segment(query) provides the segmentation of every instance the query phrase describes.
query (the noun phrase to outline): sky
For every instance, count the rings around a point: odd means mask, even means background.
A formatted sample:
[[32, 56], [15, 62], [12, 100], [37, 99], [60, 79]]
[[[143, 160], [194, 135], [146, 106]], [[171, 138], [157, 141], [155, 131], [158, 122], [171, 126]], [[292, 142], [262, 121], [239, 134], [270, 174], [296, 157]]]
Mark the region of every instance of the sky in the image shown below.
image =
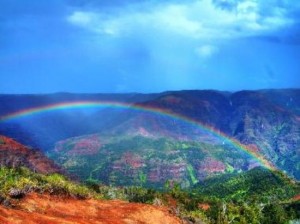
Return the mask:
[[160, 0], [20, 0], [0, 0], [0, 93], [49, 93], [56, 92], [113, 93], [140, 92], [144, 93], [188, 89], [212, 89], [234, 91], [246, 89], [285, 88], [300, 88], [300, 1], [293, 0]]

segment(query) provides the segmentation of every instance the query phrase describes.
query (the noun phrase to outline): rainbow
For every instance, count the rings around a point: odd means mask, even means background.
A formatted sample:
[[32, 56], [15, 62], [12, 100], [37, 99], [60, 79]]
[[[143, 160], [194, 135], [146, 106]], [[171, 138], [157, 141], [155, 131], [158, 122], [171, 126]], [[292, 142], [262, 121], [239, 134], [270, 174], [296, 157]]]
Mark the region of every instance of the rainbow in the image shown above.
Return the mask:
[[244, 152], [249, 155], [257, 161], [264, 167], [271, 170], [276, 170], [276, 168], [267, 160], [261, 155], [250, 147], [242, 144], [236, 140], [230, 137], [218, 130], [203, 123], [179, 114], [173, 112], [168, 110], [159, 108], [142, 105], [125, 103], [120, 102], [106, 101], [78, 101], [74, 102], [66, 102], [54, 104], [43, 106], [20, 110], [0, 117], [0, 122], [9, 121], [15, 119], [43, 113], [48, 112], [60, 110], [72, 109], [83, 108], [104, 108], [108, 107], [115, 108], [120, 108], [152, 113], [165, 116], [176, 120], [185, 122], [197, 127], [201, 130], [208, 132], [232, 145], [236, 148]]

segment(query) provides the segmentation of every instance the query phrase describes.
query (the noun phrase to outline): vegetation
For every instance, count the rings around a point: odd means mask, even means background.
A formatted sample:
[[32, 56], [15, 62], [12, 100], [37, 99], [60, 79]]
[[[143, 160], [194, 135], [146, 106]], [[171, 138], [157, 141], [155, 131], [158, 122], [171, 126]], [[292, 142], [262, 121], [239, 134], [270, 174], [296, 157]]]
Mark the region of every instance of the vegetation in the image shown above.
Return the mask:
[[147, 189], [140, 186], [118, 187], [100, 185], [96, 182], [92, 180], [87, 181], [84, 186], [70, 181], [63, 176], [58, 174], [44, 175], [34, 173], [25, 168], [12, 169], [12, 168], [0, 167], [0, 196], [1, 202], [5, 205], [9, 205], [9, 200], [21, 198], [29, 192], [47, 193], [57, 195], [73, 197], [82, 199], [91, 197], [95, 198], [112, 199], [120, 199], [135, 202], [168, 206], [172, 212], [181, 218], [192, 223], [204, 222], [210, 224], [242, 223], [265, 224], [271, 223], [278, 224], [282, 224], [300, 219], [300, 202], [292, 199], [295, 195], [299, 195], [300, 191], [299, 183], [296, 183], [280, 172], [274, 172], [261, 168], [256, 168], [246, 173], [222, 175], [222, 176], [211, 178], [201, 183], [196, 184], [193, 189], [182, 189], [180, 184], [169, 181], [165, 184], [164, 190], [160, 191], [152, 189]]
[[[240, 170], [247, 169], [252, 163], [251, 158], [243, 152], [236, 149], [228, 145], [224, 145], [191, 141], [176, 141], [173, 139], [164, 137], [156, 138], [141, 136], [125, 136], [103, 137], [93, 135], [80, 138], [69, 139], [57, 145], [55, 151], [49, 154], [50, 157], [63, 167], [71, 174], [78, 177], [81, 181], [88, 181], [92, 180], [101, 184], [117, 186], [133, 186], [131, 185], [144, 186], [162, 190], [167, 180], [173, 180], [181, 183], [183, 187], [190, 187], [206, 177], [220, 173], [235, 173]], [[99, 144], [104, 141], [106, 144]]]
[[299, 188], [299, 185], [295, 184], [292, 179], [289, 178], [282, 173], [278, 171], [272, 171], [259, 167], [258, 167], [249, 171], [238, 174], [232, 174], [222, 175], [215, 177], [210, 178], [205, 181], [201, 186], [194, 188], [200, 193], [204, 195], [209, 195], [227, 200], [241, 201], [259, 198], [261, 202], [266, 202], [274, 198], [279, 200], [283, 200], [287, 198], [293, 197]]
[[70, 181], [65, 177], [61, 175], [57, 174], [45, 175], [34, 173], [26, 168], [21, 168], [15, 169], [4, 167], [0, 167], [0, 198], [2, 202], [9, 203], [9, 200], [13, 198], [22, 198], [26, 194], [32, 192], [46, 193], [58, 195], [64, 195], [79, 198], [97, 197], [100, 195], [97, 195], [87, 187]]
[[[292, 197], [300, 193], [300, 185], [279, 172], [274, 172], [261, 168], [256, 168], [248, 172], [232, 175], [224, 175], [210, 179], [202, 183], [197, 184], [192, 190], [182, 189], [179, 184], [171, 182], [166, 182], [164, 191], [158, 191], [151, 189], [147, 189], [140, 187], [125, 187], [121, 188], [93, 185], [93, 189], [104, 196], [109, 199], [121, 198], [133, 202], [147, 203], [168, 206], [172, 212], [183, 219], [188, 220], [192, 223], [197, 223], [201, 221], [205, 223], [215, 224], [236, 223], [257, 223], [267, 224], [271, 223], [278, 224], [282, 224], [287, 223], [292, 220], [296, 220], [300, 219], [300, 202], [292, 200]], [[93, 184], [89, 183], [90, 187]]]

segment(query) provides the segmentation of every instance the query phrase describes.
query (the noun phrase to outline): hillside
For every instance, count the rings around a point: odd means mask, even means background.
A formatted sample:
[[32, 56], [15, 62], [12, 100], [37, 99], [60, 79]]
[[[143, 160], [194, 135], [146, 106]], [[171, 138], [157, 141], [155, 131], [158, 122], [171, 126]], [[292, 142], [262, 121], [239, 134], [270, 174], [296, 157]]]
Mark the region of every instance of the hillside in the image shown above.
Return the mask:
[[10, 138], [0, 135], [0, 166], [10, 167], [14, 168], [21, 167], [26, 167], [32, 171], [45, 174], [62, 172], [61, 170], [53, 161], [49, 159], [40, 151], [29, 148], [17, 142]]
[[[5, 224], [18, 223], [144, 223], [154, 224], [167, 223], [205, 223], [210, 224], [226, 222], [230, 219], [232, 223], [253, 223], [266, 223], [283, 224], [290, 220], [296, 220], [300, 218], [298, 196], [300, 192], [299, 184], [279, 171], [275, 172], [258, 167], [242, 173], [221, 174], [207, 178], [198, 183], [191, 189], [183, 189], [178, 182], [167, 181], [162, 191], [144, 188], [140, 186], [118, 187], [99, 185], [91, 179], [85, 185], [73, 182], [59, 174], [43, 174], [31, 171], [27, 168], [15, 166], [13, 169], [4, 166], [0, 168], [0, 222]], [[166, 139], [156, 139], [155, 143], [160, 147], [164, 145], [163, 151], [168, 152], [168, 147], [172, 142]], [[1, 137], [6, 143], [6, 148], [16, 146], [30, 150], [9, 138]], [[128, 155], [125, 160], [134, 167], [138, 167], [141, 161], [135, 161], [134, 157]], [[187, 152], [186, 156], [196, 157], [194, 154], [189, 154], [193, 149], [185, 148]], [[74, 152], [78, 154], [82, 148], [77, 148]], [[199, 145], [195, 143], [194, 147], [203, 147], [206, 145]], [[95, 151], [90, 147], [91, 156]], [[117, 176], [121, 181], [126, 180], [120, 176]], [[187, 142], [183, 142], [186, 146], [191, 147]], [[207, 164], [203, 169], [211, 167]], [[136, 144], [142, 141], [132, 141]], [[169, 168], [171, 173], [177, 173]], [[180, 149], [183, 145], [177, 145]], [[193, 175], [197, 175], [196, 171]]]
[[61, 170], [52, 164], [54, 163], [45, 157], [41, 152], [34, 151], [7, 137], [1, 136], [0, 150], [1, 154], [0, 179], [0, 222], [4, 224], [21, 223], [85, 223], [159, 223], [167, 223], [174, 224], [181, 223], [179, 219], [170, 213], [166, 207], [160, 207], [117, 200], [113, 201], [103, 200], [104, 196], [87, 187], [71, 181], [65, 177], [56, 173]]
[[0, 222], [4, 224], [19, 223], [70, 223], [74, 224], [81, 223], [147, 223], [166, 223], [175, 224], [180, 223], [179, 219], [169, 213], [166, 207], [158, 207], [149, 205], [133, 203], [117, 200], [114, 201], [100, 200], [103, 196], [84, 186], [73, 183], [69, 181], [64, 177], [57, 174], [44, 175], [33, 173], [28, 170], [23, 168], [14, 169], [2, 168], [0, 170]]
[[289, 178], [282, 173], [277, 171], [273, 172], [263, 168], [258, 167], [244, 173], [222, 175], [206, 179], [204, 182], [193, 188], [203, 195], [208, 195], [224, 199], [225, 200], [257, 200], [267, 202], [271, 196], [275, 200], [284, 200], [293, 198], [300, 190], [300, 185], [293, 180]]
[[106, 136], [102, 134], [77, 137], [58, 142], [53, 151], [48, 155], [52, 158], [73, 176], [77, 176], [81, 181], [92, 181], [108, 185], [121, 186], [128, 186], [135, 185], [162, 189], [167, 181], [172, 181], [180, 183], [182, 188], [188, 188], [208, 177], [213, 175], [236, 172], [243, 170], [247, 170], [260, 165], [257, 161], [242, 151], [240, 151], [229, 145], [225, 146], [220, 143], [211, 144], [207, 143], [193, 141], [175, 140], [173, 138], [149, 136], [144, 133], [144, 135], [140, 134], [126, 135], [112, 135]]

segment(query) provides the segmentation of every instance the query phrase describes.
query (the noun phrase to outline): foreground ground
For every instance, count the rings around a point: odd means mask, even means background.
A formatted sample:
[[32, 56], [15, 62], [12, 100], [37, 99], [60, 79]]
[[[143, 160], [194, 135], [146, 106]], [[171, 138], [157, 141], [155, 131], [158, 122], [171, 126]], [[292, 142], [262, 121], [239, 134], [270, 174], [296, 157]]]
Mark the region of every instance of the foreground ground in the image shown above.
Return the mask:
[[179, 219], [171, 214], [166, 208], [136, 203], [130, 203], [122, 201], [101, 201], [92, 199], [84, 200], [72, 199], [46, 195], [34, 194], [30, 194], [17, 203], [13, 209], [0, 206], [0, 223], [5, 224], [13, 224], [18, 223], [23, 224], [31, 224], [35, 223], [44, 224], [76, 224], [94, 223], [97, 224], [155, 224], [177, 224], [181, 223]]

